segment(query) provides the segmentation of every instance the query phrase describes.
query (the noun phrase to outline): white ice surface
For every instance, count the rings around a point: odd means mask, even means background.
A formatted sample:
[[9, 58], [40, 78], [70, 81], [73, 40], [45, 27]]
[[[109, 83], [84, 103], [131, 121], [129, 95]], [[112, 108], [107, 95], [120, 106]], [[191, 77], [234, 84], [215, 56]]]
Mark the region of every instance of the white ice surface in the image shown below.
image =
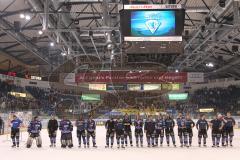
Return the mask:
[[[165, 143], [163, 147], [153, 148], [147, 148], [145, 138], [144, 136], [144, 148], [129, 147], [125, 149], [116, 149], [116, 143], [113, 149], [105, 149], [105, 131], [104, 127], [97, 127], [97, 142], [98, 148], [80, 149], [77, 146], [77, 140], [76, 136], [75, 131], [73, 132], [74, 140], [74, 148], [70, 149], [60, 149], [59, 134], [58, 132], [58, 139], [57, 148], [49, 148], [49, 141], [47, 131], [43, 130], [41, 134], [43, 141], [43, 148], [38, 149], [35, 145], [30, 149], [26, 149], [25, 145], [27, 137], [27, 133], [22, 133], [22, 141], [19, 148], [11, 148], [11, 142], [9, 136], [6, 135], [0, 136], [0, 160], [77, 160], [81, 159], [92, 160], [157, 160], [161, 159], [172, 160], [203, 160], [228, 159], [235, 160], [239, 159], [240, 153], [240, 130], [235, 130], [234, 147], [230, 148], [211, 148], [211, 143], [210, 132], [209, 130], [208, 147], [206, 148], [199, 148], [197, 142], [197, 132], [194, 127], [194, 132], [193, 147], [188, 149], [179, 147], [179, 140], [176, 136], [177, 144], [178, 148], [171, 147], [167, 147]], [[175, 130], [175, 134], [177, 133]]]

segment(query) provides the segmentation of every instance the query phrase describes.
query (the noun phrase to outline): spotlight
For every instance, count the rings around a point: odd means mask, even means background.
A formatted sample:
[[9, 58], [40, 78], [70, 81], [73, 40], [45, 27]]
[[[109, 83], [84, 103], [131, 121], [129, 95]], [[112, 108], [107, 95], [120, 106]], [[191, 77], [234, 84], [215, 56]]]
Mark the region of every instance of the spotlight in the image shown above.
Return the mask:
[[223, 8], [225, 7], [225, 4], [226, 0], [219, 0], [219, 6]]
[[214, 64], [211, 62], [210, 62], [206, 64], [207, 67], [212, 68], [214, 67]]
[[112, 36], [115, 36], [116, 35], [116, 31], [114, 30], [111, 31]]
[[211, 21], [210, 17], [206, 17], [205, 20], [205, 24], [208, 25], [209, 25]]
[[52, 47], [55, 45], [54, 42], [51, 42], [50, 45]]
[[232, 48], [232, 52], [238, 52], [239, 48], [237, 45], [233, 45]]
[[79, 25], [79, 20], [74, 20], [74, 24], [76, 25]]
[[180, 70], [176, 69], [175, 72], [178, 73], [179, 71]]
[[40, 29], [38, 32], [39, 35], [42, 35], [43, 33], [42, 29], [41, 31]]
[[62, 56], [66, 56], [67, 55], [66, 52], [62, 52], [61, 54]]
[[28, 20], [32, 19], [31, 18], [30, 15], [25, 15], [25, 19]]
[[93, 31], [89, 31], [89, 35], [90, 37], [93, 36]]
[[21, 13], [20, 16], [21, 19], [25, 18], [25, 15]]
[[201, 32], [204, 32], [205, 30], [205, 26], [203, 26], [205, 25], [201, 26]]

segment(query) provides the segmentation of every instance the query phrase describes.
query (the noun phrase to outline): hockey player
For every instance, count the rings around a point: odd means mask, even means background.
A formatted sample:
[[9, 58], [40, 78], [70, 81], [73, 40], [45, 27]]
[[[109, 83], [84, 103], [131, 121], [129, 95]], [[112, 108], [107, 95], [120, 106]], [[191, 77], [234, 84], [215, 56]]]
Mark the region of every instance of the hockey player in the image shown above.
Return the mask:
[[227, 147], [229, 142], [230, 142], [230, 146], [234, 146], [232, 144], [234, 133], [234, 129], [233, 129], [236, 123], [234, 119], [234, 118], [231, 117], [231, 113], [229, 112], [227, 112], [227, 117], [223, 118], [223, 120], [225, 124], [225, 135], [226, 133], [225, 137], [226, 145]]
[[227, 136], [226, 125], [226, 121], [224, 121], [225, 116], [224, 118], [223, 114], [220, 119], [222, 122], [221, 134], [221, 138], [220, 138], [222, 143], [222, 147], [225, 147], [226, 138]]
[[86, 127], [87, 131], [87, 147], [89, 148], [90, 141], [90, 137], [92, 137], [93, 148], [94, 147], [96, 148], [97, 147], [96, 144], [96, 126], [95, 122], [90, 115], [88, 122], [87, 120], [87, 129]]
[[184, 134], [186, 129], [185, 121], [186, 121], [184, 117], [183, 117], [181, 113], [179, 113], [179, 115], [177, 119], [178, 133], [178, 134], [180, 141], [181, 147], [183, 147]]
[[139, 114], [134, 122], [135, 130], [135, 132], [136, 146], [139, 147], [139, 140], [140, 142], [141, 147], [143, 147], [143, 121], [140, 117]]
[[155, 133], [154, 135], [155, 129], [155, 123], [151, 116], [149, 116], [149, 117], [145, 123], [144, 128], [144, 130], [146, 134], [147, 142], [149, 148], [151, 144], [153, 148], [154, 147], [155, 147], [154, 141], [155, 139]]
[[27, 148], [29, 148], [33, 145], [32, 144], [34, 138], [36, 140], [36, 144], [38, 148], [41, 148], [42, 146], [42, 140], [40, 134], [41, 128], [42, 130], [42, 125], [40, 121], [37, 116], [35, 117], [34, 117], [32, 121], [30, 123], [28, 127], [29, 139], [28, 137], [27, 144]]
[[70, 148], [74, 147], [73, 146], [73, 142], [72, 135], [73, 127], [72, 122], [65, 117], [63, 117], [63, 118], [60, 122], [59, 128], [61, 132], [61, 146], [62, 148], [66, 148], [68, 146]]
[[133, 146], [132, 141], [132, 134], [131, 127], [132, 123], [131, 120], [127, 114], [124, 116], [123, 122], [124, 126], [124, 132], [125, 146], [129, 145], [128, 144], [128, 138], [129, 136], [130, 145]]
[[165, 119], [164, 118], [161, 114], [156, 121], [155, 124], [155, 143], [157, 147], [158, 145], [158, 140], [160, 136], [160, 146], [162, 146], [164, 137], [165, 122]]
[[165, 121], [165, 131], [167, 144], [169, 147], [170, 137], [171, 136], [174, 147], [176, 147], [175, 137], [174, 132], [175, 123], [173, 119], [172, 119], [170, 115], [167, 115]]
[[3, 135], [4, 133], [4, 122], [1, 116], [0, 119], [0, 135]]
[[222, 120], [221, 122], [222, 115], [219, 114], [219, 115], [215, 117], [216, 118], [210, 121], [210, 125], [212, 129], [212, 138], [213, 146], [211, 147], [217, 147], [215, 146], [219, 147], [220, 140], [221, 136], [221, 132], [223, 125]]
[[19, 118], [18, 119], [16, 115], [13, 115], [13, 120], [11, 122], [11, 135], [12, 143], [13, 143], [12, 147], [17, 147], [15, 146], [19, 147], [19, 140], [20, 132], [20, 128], [22, 124], [22, 122]]
[[196, 127], [198, 131], [198, 143], [200, 148], [201, 146], [201, 140], [203, 137], [203, 146], [206, 147], [206, 142], [207, 136], [208, 138], [207, 132], [209, 128], [209, 126], [207, 120], [205, 119], [205, 115], [203, 115], [205, 114], [201, 115], [199, 120], [197, 121], [196, 126]]
[[51, 145], [49, 146], [52, 147], [56, 147], [56, 139], [58, 127], [58, 122], [55, 118], [54, 115], [52, 115], [50, 120], [48, 122], [48, 127], [47, 127], [50, 140]]
[[119, 149], [120, 147], [120, 139], [121, 141], [121, 147], [124, 148], [125, 148], [124, 145], [124, 127], [123, 120], [118, 118], [115, 123], [115, 129], [116, 135], [117, 145]]
[[76, 121], [76, 122], [75, 124], [77, 128], [77, 136], [79, 145], [79, 149], [81, 146], [82, 140], [83, 142], [84, 148], [86, 148], [86, 125], [87, 125], [85, 120], [84, 120], [82, 116]]
[[110, 119], [106, 121], [108, 122], [105, 123], [106, 133], [106, 148], [109, 148], [109, 141], [112, 141], [110, 142], [111, 144], [111, 149], [113, 146], [114, 142], [115, 128], [115, 122], [113, 118]]
[[191, 118], [190, 119], [190, 115], [187, 115], [186, 117], [185, 124], [186, 130], [185, 128], [184, 137], [184, 143], [186, 147], [191, 147], [192, 143], [193, 132], [192, 128], [196, 125], [195, 124]]

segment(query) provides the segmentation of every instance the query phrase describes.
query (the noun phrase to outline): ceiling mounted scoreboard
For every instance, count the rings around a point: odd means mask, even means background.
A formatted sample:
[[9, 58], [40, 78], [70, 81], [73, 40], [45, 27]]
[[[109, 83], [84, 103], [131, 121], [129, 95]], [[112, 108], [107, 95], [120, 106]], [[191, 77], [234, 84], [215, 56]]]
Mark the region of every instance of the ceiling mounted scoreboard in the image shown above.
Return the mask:
[[124, 38], [124, 41], [168, 41], [166, 42], [173, 41], [178, 41], [176, 42], [182, 41], [182, 33], [184, 29], [184, 25], [185, 11], [182, 6], [183, 5], [178, 4], [174, 5], [173, 3], [168, 5], [124, 5], [123, 9], [120, 11], [121, 19], [121, 28], [122, 34]]

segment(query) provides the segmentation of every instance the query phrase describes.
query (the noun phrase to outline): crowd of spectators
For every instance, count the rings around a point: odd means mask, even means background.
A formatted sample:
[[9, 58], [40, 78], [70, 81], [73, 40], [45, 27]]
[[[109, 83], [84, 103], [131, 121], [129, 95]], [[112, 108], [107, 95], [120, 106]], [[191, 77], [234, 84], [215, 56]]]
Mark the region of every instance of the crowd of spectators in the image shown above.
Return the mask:
[[25, 89], [23, 87], [17, 86], [13, 84], [8, 84], [10, 83], [0, 81], [0, 86], [1, 90], [0, 95], [0, 109], [3, 111], [7, 110], [10, 111], [17, 111], [29, 109], [36, 110], [40, 108], [40, 107], [37, 100], [35, 99], [19, 97], [14, 96], [8, 93], [13, 92], [25, 93]]
[[127, 92], [108, 93], [103, 97], [103, 103], [107, 106], [114, 108], [135, 108], [142, 109], [154, 107], [159, 109], [163, 107], [166, 102], [167, 101], [162, 98], [162, 94], [161, 93], [147, 92], [143, 92], [125, 91]]
[[237, 113], [235, 112], [240, 111], [240, 96], [239, 98], [240, 92], [240, 87], [236, 86], [230, 86], [226, 88], [209, 88], [211, 89], [206, 88], [200, 89], [195, 91], [193, 95], [191, 97], [191, 102], [197, 105], [202, 108], [212, 108], [216, 109], [217, 112], [221, 112], [225, 113], [225, 112], [230, 111], [233, 113]]
[[[29, 86], [25, 87], [17, 86], [13, 84], [6, 82], [0, 81], [0, 86], [1, 90], [0, 95], [0, 109], [2, 112], [17, 111], [24, 111], [28, 110], [35, 111], [39, 113], [44, 113], [51, 114], [55, 112], [55, 108], [59, 106], [62, 106], [62, 103], [66, 100], [70, 102], [71, 104], [69, 105], [75, 105], [79, 103], [77, 99], [81, 100], [79, 95], [69, 94], [65, 94], [69, 92], [67, 92], [61, 93], [63, 92], [57, 90], [51, 89], [46, 89], [35, 87], [31, 87]], [[10, 92], [26, 93], [29, 96], [25, 97], [20, 97], [11, 95]]]
[[[74, 108], [78, 112], [88, 112], [93, 110], [101, 113], [102, 109], [106, 111], [110, 109], [121, 108], [147, 109], [169, 110], [174, 110], [174, 112], [182, 112], [196, 114], [199, 110], [199, 108], [214, 108], [218, 112], [222, 112], [224, 113], [228, 111], [235, 113], [240, 110], [240, 87], [234, 86], [230, 86], [226, 88], [210, 88], [212, 89], [204, 88], [200, 89], [191, 94], [188, 101], [172, 103], [162, 96], [162, 93], [148, 92], [139, 92], [129, 91], [123, 92], [105, 93], [101, 102], [99, 103], [93, 103], [85, 102], [81, 101], [81, 95], [77, 95], [70, 91], [65, 90], [63, 91], [55, 89], [46, 89], [35, 87], [22, 87], [6, 82], [0, 81], [0, 109], [4, 111], [5, 110], [11, 111], [32, 110], [36, 110], [40, 112], [51, 114], [51, 113], [56, 111], [56, 108], [61, 108], [63, 111], [67, 109], [72, 112]], [[26, 98], [13, 96], [8, 92], [15, 92], [26, 93], [32, 96]]]

